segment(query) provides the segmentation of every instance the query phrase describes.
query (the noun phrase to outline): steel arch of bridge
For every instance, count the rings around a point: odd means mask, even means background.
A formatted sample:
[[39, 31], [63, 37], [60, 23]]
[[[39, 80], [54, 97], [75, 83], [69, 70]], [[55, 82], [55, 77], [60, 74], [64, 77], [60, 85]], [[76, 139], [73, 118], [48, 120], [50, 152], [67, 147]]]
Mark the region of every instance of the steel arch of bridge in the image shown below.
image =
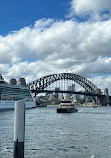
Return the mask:
[[40, 78], [28, 84], [27, 85], [27, 86], [31, 91], [36, 90], [36, 92], [40, 90], [44, 90], [46, 87], [59, 80], [65, 79], [69, 80], [73, 80], [74, 81], [83, 87], [87, 92], [99, 95], [101, 95], [101, 93], [100, 89], [99, 89], [91, 82], [85, 78], [79, 75], [78, 75], [71, 73], [61, 73], [57, 74], [53, 74], [46, 76]]

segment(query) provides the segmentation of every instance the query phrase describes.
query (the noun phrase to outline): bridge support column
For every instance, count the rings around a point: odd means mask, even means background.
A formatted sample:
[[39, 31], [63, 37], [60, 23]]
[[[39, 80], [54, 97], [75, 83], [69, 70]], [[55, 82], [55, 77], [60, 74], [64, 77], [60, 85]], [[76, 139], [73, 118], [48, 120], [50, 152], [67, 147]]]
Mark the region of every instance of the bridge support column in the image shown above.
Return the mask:
[[104, 89], [104, 94], [106, 97], [106, 106], [110, 105], [109, 104], [109, 93], [107, 88]]
[[108, 106], [109, 104], [109, 96], [108, 89], [106, 87], [104, 90], [104, 96], [101, 97], [100, 100], [102, 104], [102, 106]]

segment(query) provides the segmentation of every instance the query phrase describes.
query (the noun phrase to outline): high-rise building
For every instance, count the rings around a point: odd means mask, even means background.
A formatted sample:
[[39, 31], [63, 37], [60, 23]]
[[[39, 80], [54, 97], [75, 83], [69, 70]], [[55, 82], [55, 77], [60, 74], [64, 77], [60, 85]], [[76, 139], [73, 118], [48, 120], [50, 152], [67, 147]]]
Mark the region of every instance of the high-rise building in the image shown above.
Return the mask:
[[72, 84], [72, 86], [68, 86], [68, 91], [75, 91], [75, 84]]
[[72, 86], [68, 86], [68, 91], [72, 91]]
[[60, 91], [60, 88], [55, 88], [55, 97], [58, 98], [58, 91]]
[[75, 84], [72, 84], [72, 91], [75, 91]]

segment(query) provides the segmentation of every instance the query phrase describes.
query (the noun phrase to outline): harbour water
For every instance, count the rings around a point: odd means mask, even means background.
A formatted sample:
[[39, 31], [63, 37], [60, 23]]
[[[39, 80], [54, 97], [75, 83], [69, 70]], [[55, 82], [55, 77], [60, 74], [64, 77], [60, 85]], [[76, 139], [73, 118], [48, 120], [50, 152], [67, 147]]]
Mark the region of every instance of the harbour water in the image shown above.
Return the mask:
[[[28, 109], [26, 110], [25, 143], [25, 158], [89, 158], [93, 157], [98, 158], [111, 158], [111, 107], [99, 107], [95, 108], [89, 107], [79, 107], [77, 113], [69, 113], [71, 114], [56, 113], [56, 107], [42, 107], [44, 108]], [[14, 111], [12, 110], [6, 111], [0, 111], [0, 158], [13, 158], [13, 140], [14, 130]]]

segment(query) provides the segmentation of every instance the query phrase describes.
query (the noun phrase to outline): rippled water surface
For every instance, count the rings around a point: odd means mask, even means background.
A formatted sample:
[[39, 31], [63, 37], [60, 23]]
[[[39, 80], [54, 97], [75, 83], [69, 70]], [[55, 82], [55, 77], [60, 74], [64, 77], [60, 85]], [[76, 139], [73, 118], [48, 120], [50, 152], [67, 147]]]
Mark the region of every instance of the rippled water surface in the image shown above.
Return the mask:
[[[25, 143], [25, 158], [90, 158], [94, 156], [97, 158], [111, 158], [111, 107], [99, 107], [95, 108], [87, 107], [78, 107], [78, 113], [64, 114], [56, 113], [56, 107], [42, 107], [44, 108], [39, 108], [26, 110]], [[13, 139], [14, 131], [13, 133], [14, 127], [14, 113], [13, 109], [8, 111], [0, 111], [0, 158], [13, 158]]]

